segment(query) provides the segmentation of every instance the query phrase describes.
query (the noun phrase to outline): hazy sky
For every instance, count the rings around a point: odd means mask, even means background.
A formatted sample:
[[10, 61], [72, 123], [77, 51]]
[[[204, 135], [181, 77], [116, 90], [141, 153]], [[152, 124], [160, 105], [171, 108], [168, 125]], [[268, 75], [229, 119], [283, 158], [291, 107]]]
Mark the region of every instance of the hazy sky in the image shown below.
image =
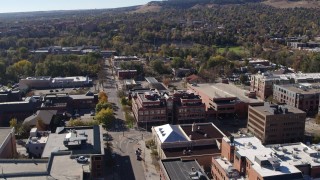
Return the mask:
[[18, 12], [35, 11], [58, 10], [83, 9], [97, 9], [108, 8], [123, 7], [137, 5], [142, 5], [152, 0], [6, 0], [1, 2], [0, 7], [0, 13], [7, 12]]

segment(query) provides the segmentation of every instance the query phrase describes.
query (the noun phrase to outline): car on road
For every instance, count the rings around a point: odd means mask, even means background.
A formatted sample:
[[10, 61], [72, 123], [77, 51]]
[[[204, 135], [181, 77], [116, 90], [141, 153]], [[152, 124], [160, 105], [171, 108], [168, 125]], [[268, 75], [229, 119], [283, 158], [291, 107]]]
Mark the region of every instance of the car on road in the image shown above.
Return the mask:
[[52, 90], [50, 90], [50, 92], [55, 92]]
[[88, 162], [88, 158], [87, 158], [83, 156], [78, 156], [80, 157], [76, 158], [78, 163], [87, 163]]
[[57, 90], [56, 88], [55, 92], [59, 92], [58, 88]]

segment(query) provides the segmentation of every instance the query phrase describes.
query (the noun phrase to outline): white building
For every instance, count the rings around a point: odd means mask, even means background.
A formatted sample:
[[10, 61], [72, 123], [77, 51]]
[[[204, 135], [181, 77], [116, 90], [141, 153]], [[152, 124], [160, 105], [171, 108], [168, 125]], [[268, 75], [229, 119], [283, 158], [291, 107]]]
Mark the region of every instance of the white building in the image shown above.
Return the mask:
[[26, 148], [28, 153], [30, 154], [28, 155], [34, 157], [38, 157], [40, 158], [43, 152], [45, 146], [47, 142], [50, 131], [38, 131], [37, 128], [32, 128], [30, 132], [30, 136], [26, 144]]

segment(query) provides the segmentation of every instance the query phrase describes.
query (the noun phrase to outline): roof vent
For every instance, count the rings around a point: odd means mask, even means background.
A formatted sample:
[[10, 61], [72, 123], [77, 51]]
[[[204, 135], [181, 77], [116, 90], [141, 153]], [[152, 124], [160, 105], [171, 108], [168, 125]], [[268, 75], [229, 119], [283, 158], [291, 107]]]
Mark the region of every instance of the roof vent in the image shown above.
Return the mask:
[[192, 132], [195, 132], [196, 130], [196, 124], [194, 122], [192, 125]]
[[204, 134], [204, 137], [207, 138], [207, 134]]

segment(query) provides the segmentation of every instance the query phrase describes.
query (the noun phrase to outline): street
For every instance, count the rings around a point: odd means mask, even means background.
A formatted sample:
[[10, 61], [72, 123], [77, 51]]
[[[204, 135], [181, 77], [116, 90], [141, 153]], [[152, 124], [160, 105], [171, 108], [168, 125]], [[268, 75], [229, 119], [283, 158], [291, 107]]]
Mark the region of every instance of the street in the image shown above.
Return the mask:
[[[99, 89], [107, 93], [108, 97], [108, 101], [113, 104], [116, 119], [112, 126], [108, 131], [108, 134], [112, 136], [112, 140], [113, 152], [115, 153], [114, 158], [115, 162], [112, 168], [112, 171], [107, 176], [110, 178], [118, 180], [135, 180], [133, 179], [141, 180], [145, 179], [145, 176], [142, 163], [144, 163], [143, 156], [144, 158], [144, 152], [142, 152], [142, 161], [137, 160], [135, 153], [137, 148], [144, 149], [144, 147], [141, 147], [139, 141], [145, 138], [149, 138], [152, 136], [149, 132], [132, 129], [127, 129], [125, 125], [125, 118], [124, 113], [121, 108], [119, 97], [117, 95], [117, 81], [114, 77], [110, 68], [105, 68], [105, 73], [107, 76], [104, 82], [102, 87], [100, 84]], [[110, 67], [109, 63], [106, 59], [106, 67]]]

